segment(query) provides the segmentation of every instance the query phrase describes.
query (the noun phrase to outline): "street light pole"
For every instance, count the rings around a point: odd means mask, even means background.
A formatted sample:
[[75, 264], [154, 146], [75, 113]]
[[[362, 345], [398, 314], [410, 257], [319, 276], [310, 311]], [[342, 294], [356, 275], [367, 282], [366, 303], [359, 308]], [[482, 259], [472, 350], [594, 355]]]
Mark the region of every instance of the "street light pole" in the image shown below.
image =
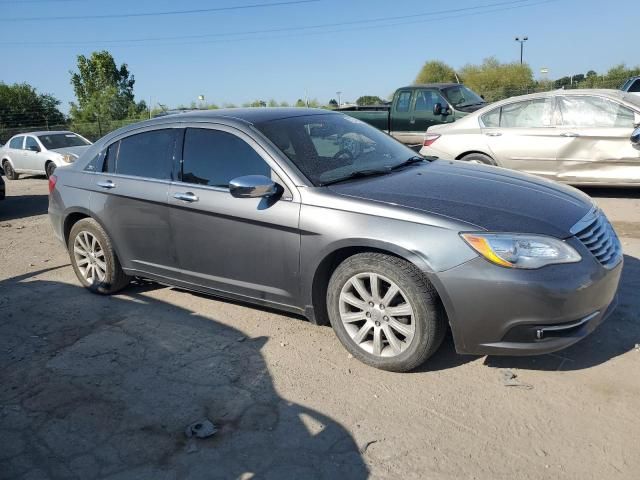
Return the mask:
[[340, 91], [336, 92], [336, 93], [338, 97], [338, 107], [341, 107], [341, 96], [342, 92]]
[[521, 37], [523, 38], [517, 37], [516, 36], [515, 41], [520, 43], [520, 64], [523, 64], [523, 49], [524, 41], [525, 43], [528, 39], [528, 37], [527, 36]]

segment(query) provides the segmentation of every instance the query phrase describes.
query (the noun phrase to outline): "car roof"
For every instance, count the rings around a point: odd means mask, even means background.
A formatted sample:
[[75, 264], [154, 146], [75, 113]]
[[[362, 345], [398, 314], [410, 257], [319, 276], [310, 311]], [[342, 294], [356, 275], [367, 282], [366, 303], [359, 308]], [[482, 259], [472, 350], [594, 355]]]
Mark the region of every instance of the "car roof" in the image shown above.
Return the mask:
[[540, 92], [517, 96], [510, 97], [506, 99], [495, 102], [474, 113], [483, 113], [489, 110], [493, 107], [499, 106], [519, 101], [531, 99], [543, 98], [551, 96], [564, 95], [592, 95], [601, 96], [627, 103], [633, 104], [636, 108], [640, 108], [640, 104], [636, 96], [623, 91], [612, 89], [558, 89], [550, 91]]
[[287, 118], [310, 115], [327, 114], [334, 113], [330, 110], [312, 108], [290, 107], [252, 107], [248, 108], [231, 108], [208, 110], [198, 110], [179, 112], [160, 116], [142, 123], [149, 125], [156, 123], [164, 123], [168, 120], [174, 120], [183, 122], [188, 121], [202, 121], [223, 119], [238, 120], [251, 124], [260, 123]]
[[18, 136], [25, 136], [29, 135], [36, 136], [42, 135], [61, 134], [75, 134], [74, 132], [68, 131], [33, 131], [29, 132], [26, 132], [17, 134], [12, 137], [12, 138]]
[[452, 83], [436, 83], [416, 84], [407, 86], [399, 88], [398, 90], [410, 89], [417, 88], [434, 88], [441, 89], [449, 87], [458, 86], [464, 86], [463, 84], [450, 82]]

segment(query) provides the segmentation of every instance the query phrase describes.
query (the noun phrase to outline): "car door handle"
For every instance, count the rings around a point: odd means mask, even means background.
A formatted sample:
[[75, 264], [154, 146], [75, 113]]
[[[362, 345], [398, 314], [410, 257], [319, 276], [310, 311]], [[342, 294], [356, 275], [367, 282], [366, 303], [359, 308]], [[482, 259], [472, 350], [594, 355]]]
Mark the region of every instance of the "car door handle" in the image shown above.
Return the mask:
[[172, 196], [176, 199], [191, 203], [192, 202], [197, 202], [199, 199], [196, 195], [191, 192], [186, 192], [182, 193], [176, 193]]
[[97, 185], [102, 188], [108, 189], [112, 189], [116, 187], [116, 184], [114, 183], [110, 180], [105, 180], [107, 181], [101, 181], [97, 182]]
[[410, 124], [415, 124], [415, 117], [411, 117], [410, 120]]
[[577, 137], [581, 136], [577, 133], [571, 132], [564, 132], [566, 133], [562, 133], [561, 136], [566, 137]]
[[497, 137], [502, 135], [502, 133], [500, 132], [487, 132], [485, 135], [492, 137]]

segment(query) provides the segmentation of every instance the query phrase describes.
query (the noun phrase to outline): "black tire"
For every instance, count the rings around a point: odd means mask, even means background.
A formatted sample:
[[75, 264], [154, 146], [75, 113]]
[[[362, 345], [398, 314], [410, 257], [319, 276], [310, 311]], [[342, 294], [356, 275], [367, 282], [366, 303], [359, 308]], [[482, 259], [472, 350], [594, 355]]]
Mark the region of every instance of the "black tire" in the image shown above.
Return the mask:
[[12, 167], [9, 161], [5, 161], [2, 166], [5, 173], [6, 178], [10, 180], [18, 180], [19, 178], [19, 174], [15, 172], [15, 171]]
[[[404, 372], [412, 370], [420, 365], [438, 349], [444, 339], [447, 324], [445, 315], [437, 294], [435, 290], [423, 273], [412, 264], [400, 258], [373, 252], [365, 252], [348, 258], [339, 265], [333, 273], [329, 282], [327, 294], [327, 306], [331, 324], [339, 340], [352, 355], [365, 364], [384, 370], [399, 372]], [[388, 357], [372, 354], [359, 347], [348, 332], [341, 318], [340, 307], [340, 295], [343, 288], [355, 275], [369, 272], [374, 273], [392, 281], [400, 288], [401, 292], [413, 309], [413, 321], [415, 325], [415, 332], [408, 346], [402, 351], [394, 356]]]
[[[85, 218], [74, 224], [69, 234], [68, 247], [71, 262], [77, 277], [83, 286], [95, 293], [107, 295], [115, 293], [127, 286], [130, 281], [130, 277], [125, 274], [122, 269], [110, 239], [98, 222], [91, 218]], [[89, 281], [81, 271], [78, 262], [77, 256], [74, 252], [74, 247], [77, 237], [83, 233], [84, 231], [95, 237], [102, 253], [103, 262], [105, 266], [104, 278]]]
[[480, 163], [488, 165], [497, 166], [496, 162], [489, 156], [481, 153], [471, 153], [462, 157], [461, 160], [476, 163]]
[[56, 164], [54, 162], [50, 161], [46, 163], [45, 168], [45, 172], [47, 179], [51, 177], [55, 171], [56, 168]]

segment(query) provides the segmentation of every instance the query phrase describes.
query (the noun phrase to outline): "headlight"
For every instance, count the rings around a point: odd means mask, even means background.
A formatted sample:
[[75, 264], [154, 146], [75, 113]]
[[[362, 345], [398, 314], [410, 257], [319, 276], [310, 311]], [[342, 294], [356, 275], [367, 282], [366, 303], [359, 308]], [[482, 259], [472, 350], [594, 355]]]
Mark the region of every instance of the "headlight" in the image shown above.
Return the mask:
[[69, 154], [63, 154], [62, 156], [62, 160], [66, 163], [73, 163], [78, 157], [78, 156], [73, 154], [67, 153]]
[[491, 262], [501, 266], [511, 268], [534, 269], [553, 264], [572, 263], [580, 261], [581, 257], [575, 249], [563, 241], [552, 237], [523, 234], [479, 233], [461, 233], [462, 238], [478, 253]]

